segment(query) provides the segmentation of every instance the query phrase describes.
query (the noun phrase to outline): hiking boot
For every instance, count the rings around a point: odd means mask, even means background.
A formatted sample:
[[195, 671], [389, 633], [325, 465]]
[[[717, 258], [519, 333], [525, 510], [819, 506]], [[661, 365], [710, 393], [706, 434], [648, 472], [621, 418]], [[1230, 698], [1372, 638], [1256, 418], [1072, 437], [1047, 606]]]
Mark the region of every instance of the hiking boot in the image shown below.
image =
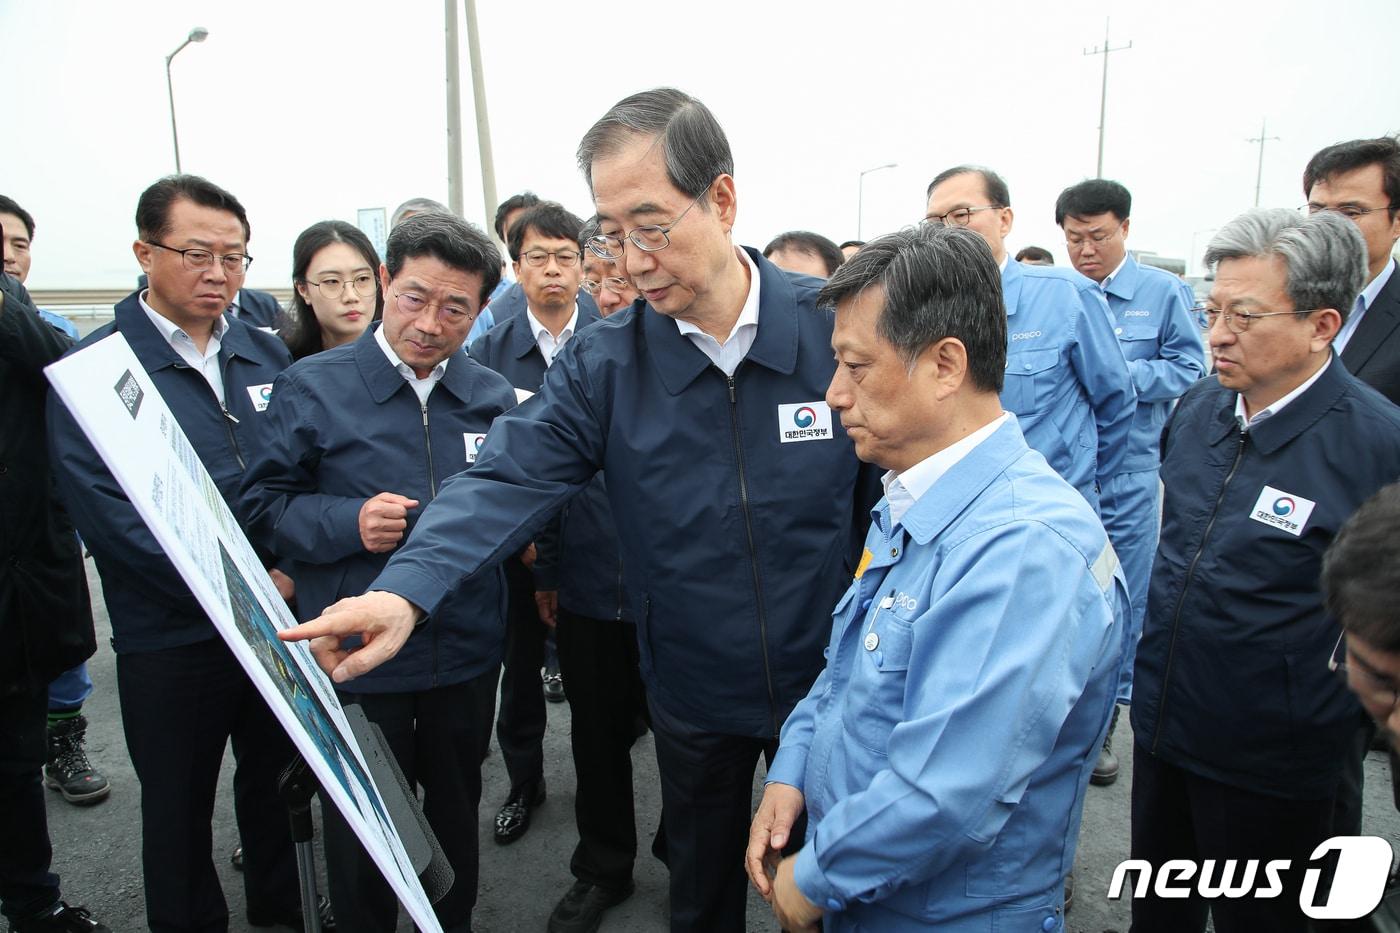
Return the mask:
[[47, 762], [43, 769], [45, 785], [60, 792], [65, 800], [76, 805], [91, 805], [106, 798], [111, 790], [108, 780], [90, 765], [84, 746], [87, 721], [81, 714], [75, 717], [48, 724], [47, 733]]

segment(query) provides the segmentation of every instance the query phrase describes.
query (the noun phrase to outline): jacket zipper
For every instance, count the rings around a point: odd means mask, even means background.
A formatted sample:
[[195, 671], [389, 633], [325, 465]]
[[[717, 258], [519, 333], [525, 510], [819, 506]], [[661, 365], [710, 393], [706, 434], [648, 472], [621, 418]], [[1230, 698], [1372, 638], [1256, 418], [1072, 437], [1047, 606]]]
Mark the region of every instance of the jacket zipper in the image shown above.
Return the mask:
[[776, 697], [770, 665], [763, 596], [747, 486], [745, 464], [742, 447], [737, 404], [736, 384], [733, 376], [725, 374], [729, 395], [731, 422], [738, 472], [741, 507], [744, 518], [756, 597], [761, 649], [773, 731], [775, 738], [780, 730], [776, 714]]
[[1183, 606], [1193, 576], [1207, 544], [1222, 502], [1230, 484], [1240, 465], [1246, 449], [1248, 434], [1242, 431], [1234, 460], [1214, 504], [1197, 550], [1190, 562], [1174, 612], [1172, 634], [1162, 682], [1162, 694], [1151, 751], [1156, 754], [1159, 746], [1166, 707], [1166, 692], [1170, 677]]
[[[231, 449], [241, 472], [246, 472], [246, 463], [241, 452], [234, 426], [242, 422], [229, 411], [225, 402], [219, 399], [213, 388], [201, 374], [200, 379], [213, 397], [221, 413], [222, 419], [226, 429]], [[181, 360], [173, 364], [176, 369], [184, 369], [193, 372], [193, 368]], [[226, 364], [223, 373], [224, 385], [228, 384]]]
[[[436, 498], [436, 486], [435, 471], [429, 427], [429, 416], [426, 400], [420, 403], [430, 486], [430, 500]], [[440, 625], [432, 625], [431, 672], [431, 686], [435, 688], [438, 684], [438, 654]]]

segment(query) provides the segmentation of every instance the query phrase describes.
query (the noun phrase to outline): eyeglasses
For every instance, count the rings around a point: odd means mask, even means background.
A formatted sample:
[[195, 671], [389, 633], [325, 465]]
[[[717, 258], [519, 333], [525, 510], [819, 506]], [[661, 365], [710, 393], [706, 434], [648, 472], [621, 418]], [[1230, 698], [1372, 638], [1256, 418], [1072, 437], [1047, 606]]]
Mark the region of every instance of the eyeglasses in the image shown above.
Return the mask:
[[318, 288], [324, 297], [333, 299], [342, 296], [347, 285], [353, 288], [356, 293], [363, 297], [371, 297], [376, 293], [375, 278], [371, 273], [365, 273], [348, 280], [343, 280], [335, 276], [327, 276], [318, 282], [305, 280], [309, 284]]
[[[394, 292], [395, 305], [400, 312], [416, 318], [421, 315], [424, 310], [433, 303], [419, 295], [409, 292]], [[453, 304], [438, 304], [439, 316], [451, 322], [474, 320], [477, 316], [479, 311]]]
[[973, 213], [989, 210], [998, 210], [1003, 208], [997, 205], [990, 205], [972, 208], [960, 208], [941, 215], [931, 214], [925, 218], [925, 223], [941, 226], [945, 225], [952, 226], [966, 227], [970, 222]]
[[1227, 329], [1238, 335], [1247, 331], [1254, 320], [1267, 317], [1285, 315], [1296, 315], [1301, 316], [1312, 313], [1314, 309], [1301, 311], [1249, 312], [1222, 310], [1201, 305], [1190, 309], [1195, 316], [1205, 315], [1208, 328], [1213, 328], [1217, 320], [1223, 316]]
[[669, 225], [645, 225], [634, 228], [622, 237], [605, 234], [600, 234], [590, 237], [587, 242], [588, 249], [595, 255], [604, 260], [618, 261], [622, 259], [626, 240], [639, 249], [648, 252], [660, 251], [670, 245], [669, 233], [709, 191], [708, 185]]
[[191, 271], [202, 271], [210, 268], [217, 258], [228, 275], [242, 275], [254, 259], [249, 255], [238, 253], [234, 253], [217, 256], [210, 251], [196, 248], [188, 249], [176, 249], [154, 241], [144, 241], [151, 246], [180, 254], [184, 268]]
[[601, 290], [605, 289], [618, 296], [624, 296], [634, 289], [629, 281], [620, 277], [611, 276], [603, 278], [601, 282], [585, 278], [580, 284], [585, 291], [592, 296], [598, 295]]
[[1332, 208], [1310, 202], [1299, 208], [1300, 212], [1309, 216], [1326, 211], [1338, 213], [1352, 221], [1356, 221], [1369, 214], [1381, 211], [1396, 211], [1397, 205], [1388, 205], [1380, 207], [1366, 208], [1349, 205]]
[[1328, 661], [1328, 669], [1342, 678], [1344, 682], [1360, 696], [1378, 706], [1388, 706], [1393, 712], [1400, 704], [1400, 689], [1395, 682], [1381, 677], [1359, 665], [1354, 668], [1361, 676], [1354, 683], [1348, 674], [1353, 668], [1346, 663], [1345, 632], [1339, 638]]
[[546, 266], [550, 257], [553, 257], [561, 268], [572, 268], [578, 263], [582, 255], [580, 251], [574, 250], [563, 250], [547, 251], [539, 249], [533, 249], [522, 254], [521, 258], [528, 266], [536, 268]]
[[1112, 238], [1121, 231], [1121, 227], [1116, 227], [1108, 231], [1090, 234], [1089, 237], [1066, 235], [1066, 244], [1071, 248], [1080, 248], [1087, 242], [1091, 242], [1096, 245], [1102, 244]]

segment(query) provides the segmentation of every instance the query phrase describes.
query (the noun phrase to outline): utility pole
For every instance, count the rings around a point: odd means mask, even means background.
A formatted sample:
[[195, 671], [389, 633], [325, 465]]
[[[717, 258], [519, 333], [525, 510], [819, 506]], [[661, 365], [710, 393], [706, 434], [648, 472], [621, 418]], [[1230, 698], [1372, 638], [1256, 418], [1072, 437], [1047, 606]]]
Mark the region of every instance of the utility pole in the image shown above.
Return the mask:
[[863, 186], [865, 175], [886, 169], [891, 169], [897, 167], [897, 163], [889, 163], [868, 169], [859, 172], [858, 183], [858, 212], [857, 239], [862, 239], [863, 221]]
[[460, 116], [460, 84], [458, 42], [457, 0], [445, 0], [446, 81], [447, 129], [448, 206], [453, 213], [463, 216], [461, 125]]
[[1258, 163], [1256, 177], [1256, 189], [1254, 203], [1254, 207], [1259, 207], [1262, 182], [1262, 172], [1264, 153], [1264, 145], [1267, 140], [1279, 141], [1279, 136], [1270, 137], [1266, 135], [1266, 117], [1261, 123], [1261, 131], [1259, 137], [1250, 138], [1245, 141], [1252, 143], [1258, 143], [1259, 147]]
[[465, 4], [478, 142], [485, 216], [485, 223], [489, 228], [498, 205], [494, 173], [494, 167], [479, 37], [475, 0], [466, 0]]
[[1103, 54], [1103, 62], [1098, 149], [1096, 173], [1097, 178], [1103, 178], [1103, 161], [1106, 115], [1106, 100], [1108, 76], [1109, 53], [1132, 48], [1132, 40], [1128, 41], [1127, 45], [1115, 48], [1110, 46], [1109, 33], [1109, 21], [1106, 17], [1105, 40], [1102, 48], [1096, 46], [1092, 49], [1085, 49], [1083, 55], [1088, 56]]

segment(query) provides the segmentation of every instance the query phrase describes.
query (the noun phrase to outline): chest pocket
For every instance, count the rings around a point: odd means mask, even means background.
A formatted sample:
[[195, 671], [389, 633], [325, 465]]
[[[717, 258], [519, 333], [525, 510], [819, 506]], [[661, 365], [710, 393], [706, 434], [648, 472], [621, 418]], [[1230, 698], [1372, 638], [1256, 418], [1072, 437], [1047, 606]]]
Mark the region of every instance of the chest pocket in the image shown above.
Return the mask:
[[1130, 360], [1152, 359], [1156, 356], [1158, 349], [1158, 334], [1156, 328], [1150, 324], [1142, 323], [1126, 323], [1115, 327], [1115, 334], [1118, 339], [1125, 359]]
[[1049, 408], [1058, 379], [1057, 367], [1059, 362], [1059, 352], [1054, 348], [1032, 349], [1008, 354], [1003, 389], [1001, 395], [1003, 406], [1013, 413], [1024, 414], [1043, 411]]
[[863, 746], [882, 755], [887, 753], [889, 734], [902, 717], [912, 644], [912, 624], [896, 616], [892, 610], [880, 610], [858, 635], [851, 679], [843, 712], [843, 722], [848, 732]]

